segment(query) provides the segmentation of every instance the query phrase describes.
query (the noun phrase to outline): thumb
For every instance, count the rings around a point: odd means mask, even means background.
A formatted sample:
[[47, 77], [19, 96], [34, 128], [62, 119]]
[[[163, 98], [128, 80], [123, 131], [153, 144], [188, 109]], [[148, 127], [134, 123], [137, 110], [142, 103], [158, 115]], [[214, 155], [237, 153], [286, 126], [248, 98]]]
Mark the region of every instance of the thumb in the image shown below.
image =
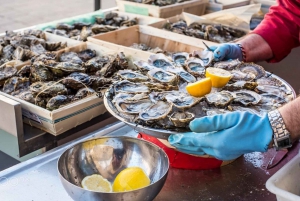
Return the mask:
[[230, 112], [228, 113], [211, 116], [208, 116], [200, 118], [195, 119], [192, 121], [191, 121], [189, 126], [190, 126], [191, 131], [199, 133], [207, 132], [211, 132], [223, 130], [231, 127], [235, 125], [239, 120], [240, 112]]
[[218, 46], [214, 51], [214, 59], [217, 61], [222, 61], [225, 57], [228, 51], [228, 49], [226, 45], [220, 45], [222, 46]]

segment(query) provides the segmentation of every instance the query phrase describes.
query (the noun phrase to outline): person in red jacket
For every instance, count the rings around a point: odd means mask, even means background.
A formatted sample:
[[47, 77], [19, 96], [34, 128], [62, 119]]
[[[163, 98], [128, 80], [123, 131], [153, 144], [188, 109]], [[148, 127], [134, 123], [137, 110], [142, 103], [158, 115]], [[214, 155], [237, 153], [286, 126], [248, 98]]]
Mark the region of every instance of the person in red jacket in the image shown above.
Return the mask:
[[[226, 160], [234, 159], [245, 153], [256, 151], [266, 152], [268, 148], [275, 146], [278, 151], [278, 149], [290, 147], [294, 141], [300, 139], [300, 97], [276, 110], [270, 112], [261, 116], [247, 112], [234, 112], [218, 115], [205, 117], [193, 120], [190, 124], [190, 129], [194, 132], [171, 135], [169, 139], [170, 144], [185, 153], [201, 155], [208, 154], [214, 156], [219, 159]], [[300, 46], [300, 1], [296, 0], [277, 0], [278, 5], [271, 7], [270, 11], [260, 25], [254, 31], [235, 43], [229, 43], [214, 47], [210, 47], [214, 52], [214, 56], [217, 61], [233, 59], [237, 59], [247, 62], [255, 62], [265, 60], [269, 62], [276, 62], [280, 61], [288, 55], [293, 48]]]

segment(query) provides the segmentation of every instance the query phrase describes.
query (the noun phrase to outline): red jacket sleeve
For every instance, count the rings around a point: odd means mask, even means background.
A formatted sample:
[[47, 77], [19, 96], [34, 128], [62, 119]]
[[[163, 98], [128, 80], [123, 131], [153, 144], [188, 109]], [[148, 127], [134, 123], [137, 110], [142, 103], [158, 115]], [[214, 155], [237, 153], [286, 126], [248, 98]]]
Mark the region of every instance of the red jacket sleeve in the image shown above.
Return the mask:
[[255, 33], [263, 37], [265, 41], [269, 44], [273, 52], [273, 58], [268, 62], [276, 62], [280, 61], [284, 58], [290, 53], [292, 49], [300, 45], [300, 29], [299, 31], [300, 23], [300, 0], [277, 0], [277, 5], [271, 7], [269, 13], [265, 15], [264, 19], [261, 23], [252, 33]]

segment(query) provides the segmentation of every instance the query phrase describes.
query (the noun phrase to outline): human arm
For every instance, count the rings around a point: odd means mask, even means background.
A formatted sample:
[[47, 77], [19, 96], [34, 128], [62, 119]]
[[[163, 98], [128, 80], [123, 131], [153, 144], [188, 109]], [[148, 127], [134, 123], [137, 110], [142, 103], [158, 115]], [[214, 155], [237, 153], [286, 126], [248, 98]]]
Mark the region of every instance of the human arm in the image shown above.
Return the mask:
[[[180, 151], [187, 153], [199, 155], [208, 154], [222, 160], [230, 160], [238, 157], [243, 154], [258, 151], [263, 152], [267, 151], [268, 147], [272, 147], [273, 143], [272, 139], [273, 135], [273, 131], [267, 114], [261, 116], [247, 112], [233, 112], [229, 113], [205, 117], [193, 120], [190, 124], [190, 129], [194, 132], [172, 135], [169, 138], [169, 143]], [[281, 108], [279, 110], [288, 131], [290, 132], [292, 140], [294, 141], [300, 138], [300, 98], [299, 98], [287, 104]]]

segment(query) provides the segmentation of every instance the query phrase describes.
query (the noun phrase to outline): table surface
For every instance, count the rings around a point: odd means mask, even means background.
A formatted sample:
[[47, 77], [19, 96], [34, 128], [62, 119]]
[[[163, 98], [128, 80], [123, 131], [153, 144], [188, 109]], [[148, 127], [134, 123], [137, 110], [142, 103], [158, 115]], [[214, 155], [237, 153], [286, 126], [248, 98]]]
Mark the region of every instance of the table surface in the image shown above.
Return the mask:
[[[272, 150], [265, 154], [259, 153], [253, 153], [244, 155], [233, 162], [223, 167], [209, 170], [186, 170], [170, 168], [167, 180], [162, 190], [153, 201], [176, 201], [219, 200], [228, 200], [232, 201], [237, 200], [276, 200], [276, 197], [265, 188], [265, 184], [269, 177], [273, 174], [296, 155], [300, 147], [298, 142], [289, 152], [280, 164], [270, 170], [266, 170], [263, 166], [267, 164], [276, 151]], [[51, 201], [62, 200], [67, 201], [72, 200], [64, 190], [62, 185], [59, 180], [56, 166], [58, 158], [63, 152], [67, 148], [81, 141], [106, 135], [113, 136], [124, 135], [134, 137], [138, 134], [131, 128], [121, 123], [116, 123], [89, 134], [81, 138], [59, 147], [27, 161], [0, 172], [0, 195], [6, 201], [13, 201], [17, 200], [28, 201], [37, 201], [41, 200], [46, 201]]]

